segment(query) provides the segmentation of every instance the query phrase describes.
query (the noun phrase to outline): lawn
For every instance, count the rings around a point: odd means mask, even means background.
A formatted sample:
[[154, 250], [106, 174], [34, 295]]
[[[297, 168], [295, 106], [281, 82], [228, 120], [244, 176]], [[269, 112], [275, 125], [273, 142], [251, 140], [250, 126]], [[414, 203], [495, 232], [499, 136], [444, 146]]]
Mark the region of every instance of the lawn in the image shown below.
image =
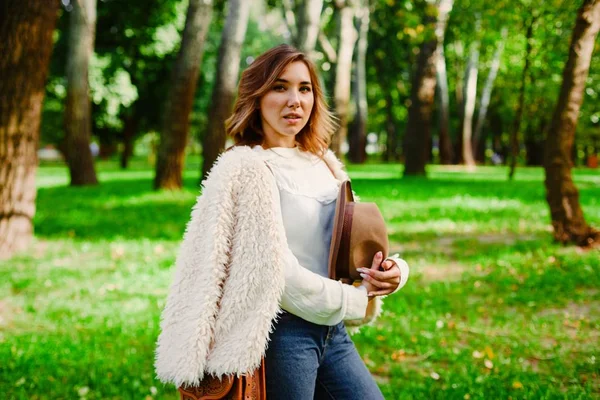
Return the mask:
[[[571, 399], [600, 398], [600, 252], [560, 246], [552, 243], [541, 168], [518, 169], [515, 182], [507, 181], [505, 168], [482, 167], [472, 174], [457, 168], [430, 167], [428, 179], [401, 179], [401, 165], [372, 164], [348, 168], [355, 187], [363, 201], [377, 201], [389, 223], [392, 250], [400, 252], [413, 268], [408, 284], [400, 293], [386, 299], [384, 314], [376, 324], [353, 336], [357, 347], [388, 399]], [[153, 354], [159, 319], [172, 273], [171, 268], [189, 212], [198, 191], [198, 160], [187, 162], [184, 191], [177, 193], [151, 191], [152, 171], [142, 160], [137, 160], [129, 171], [120, 171], [114, 162], [98, 163], [100, 186], [88, 188], [67, 188], [67, 170], [62, 165], [46, 165], [39, 168], [37, 212], [35, 220], [36, 237], [29, 251], [0, 264], [0, 391], [1, 399], [177, 399], [175, 389], [154, 379]], [[587, 221], [600, 227], [600, 171], [576, 170], [575, 175]]]

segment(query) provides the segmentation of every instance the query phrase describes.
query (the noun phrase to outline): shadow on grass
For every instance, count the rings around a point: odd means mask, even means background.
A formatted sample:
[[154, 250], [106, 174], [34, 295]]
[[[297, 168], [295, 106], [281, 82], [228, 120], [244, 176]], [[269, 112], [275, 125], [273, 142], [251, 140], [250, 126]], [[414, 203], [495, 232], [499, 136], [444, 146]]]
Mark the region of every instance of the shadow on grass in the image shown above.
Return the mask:
[[[199, 189], [198, 181], [194, 176], [184, 180], [184, 190], [177, 192], [164, 191], [156, 192], [152, 190], [152, 179], [145, 177], [118, 174], [111, 180], [105, 180], [97, 187], [43, 187], [39, 189], [35, 222], [36, 236], [45, 238], [66, 237], [89, 240], [122, 238], [133, 239], [143, 238], [167, 240], [180, 240]], [[433, 221], [450, 218], [457, 221], [478, 223], [490, 219], [492, 214], [502, 218], [536, 218], [526, 214], [534, 207], [545, 207], [544, 188], [540, 182], [501, 183], [480, 181], [474, 182], [445, 179], [371, 179], [357, 178], [353, 180], [355, 190], [367, 201], [393, 202], [385, 206], [390, 210], [391, 222], [407, 218], [406, 212], [410, 211], [410, 220]], [[595, 188], [582, 188], [580, 192], [583, 207], [588, 202], [592, 203], [599, 190]]]
[[185, 179], [184, 190], [177, 192], [163, 191], [153, 192], [151, 179], [133, 179], [129, 180], [121, 179], [112, 181], [105, 181], [94, 187], [52, 187], [39, 189], [35, 222], [36, 236], [49, 238], [64, 237], [80, 238], [88, 240], [122, 238], [135, 239], [142, 238], [172, 240], [180, 240], [190, 215], [191, 209], [199, 192], [199, 186], [196, 179]]

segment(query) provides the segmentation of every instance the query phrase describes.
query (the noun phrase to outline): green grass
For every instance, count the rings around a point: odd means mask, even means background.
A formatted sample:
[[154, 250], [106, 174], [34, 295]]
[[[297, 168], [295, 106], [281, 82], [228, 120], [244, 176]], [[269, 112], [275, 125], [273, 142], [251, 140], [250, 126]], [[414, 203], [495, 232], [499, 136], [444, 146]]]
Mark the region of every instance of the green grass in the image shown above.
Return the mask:
[[[541, 169], [518, 169], [515, 182], [507, 182], [504, 168], [483, 167], [470, 174], [458, 168], [430, 167], [428, 179], [400, 179], [401, 166], [372, 164], [348, 168], [363, 201], [377, 201], [389, 223], [393, 250], [399, 251], [412, 267], [411, 278], [402, 292], [386, 299], [385, 313], [377, 323], [353, 337], [358, 348], [388, 399], [571, 399], [600, 398], [600, 253], [552, 244]], [[114, 162], [99, 162], [101, 186], [89, 188], [69, 188], [66, 168], [55, 164], [39, 168], [35, 242], [28, 251], [0, 264], [0, 395], [1, 399], [177, 399], [175, 389], [154, 379], [153, 356], [159, 317], [171, 278], [171, 267], [191, 207], [198, 192], [198, 160], [189, 163], [185, 176], [185, 190], [179, 193], [151, 191], [152, 170], [138, 159], [129, 171], [120, 171]], [[587, 221], [600, 226], [600, 172], [591, 170], [576, 170], [575, 175]]]

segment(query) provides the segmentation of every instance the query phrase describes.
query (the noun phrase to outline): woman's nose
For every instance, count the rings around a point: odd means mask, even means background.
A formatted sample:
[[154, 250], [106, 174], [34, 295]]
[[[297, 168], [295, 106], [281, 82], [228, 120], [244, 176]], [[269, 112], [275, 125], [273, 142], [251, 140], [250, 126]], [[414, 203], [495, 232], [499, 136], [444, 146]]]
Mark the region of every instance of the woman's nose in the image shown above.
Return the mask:
[[299, 93], [295, 90], [290, 90], [289, 93], [288, 103], [288, 107], [297, 108], [300, 104]]

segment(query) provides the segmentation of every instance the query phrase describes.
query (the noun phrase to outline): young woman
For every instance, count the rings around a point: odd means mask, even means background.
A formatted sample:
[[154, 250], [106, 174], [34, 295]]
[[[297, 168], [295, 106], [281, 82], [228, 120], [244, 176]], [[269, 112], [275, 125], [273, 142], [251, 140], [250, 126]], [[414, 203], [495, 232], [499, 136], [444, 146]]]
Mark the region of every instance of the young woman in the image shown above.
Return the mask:
[[235, 146], [220, 157], [212, 168], [192, 213], [177, 260], [175, 276], [162, 317], [157, 349], [156, 368], [159, 379], [181, 385], [196, 385], [207, 373], [216, 376], [246, 373], [258, 367], [264, 356], [268, 399], [379, 399], [383, 397], [348, 336], [345, 326], [356, 326], [372, 321], [380, 312], [381, 296], [395, 292], [405, 284], [408, 277], [408, 265], [399, 258], [375, 254], [372, 265], [362, 268], [362, 284], [358, 287], [327, 279], [327, 267], [335, 205], [340, 182], [348, 178], [339, 160], [326, 148], [335, 126], [326, 105], [315, 67], [304, 54], [287, 45], [280, 45], [259, 56], [242, 75], [233, 114], [226, 123], [228, 133], [234, 138]]

